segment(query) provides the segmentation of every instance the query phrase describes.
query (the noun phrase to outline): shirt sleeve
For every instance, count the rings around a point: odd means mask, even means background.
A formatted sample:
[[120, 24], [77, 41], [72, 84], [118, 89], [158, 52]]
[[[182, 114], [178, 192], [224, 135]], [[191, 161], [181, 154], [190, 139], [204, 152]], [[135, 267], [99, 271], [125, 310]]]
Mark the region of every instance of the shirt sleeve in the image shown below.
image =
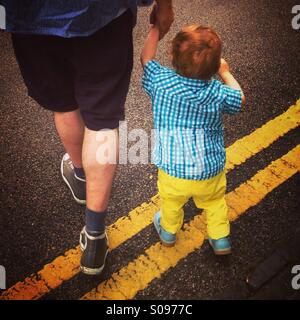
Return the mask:
[[233, 89], [226, 85], [224, 85], [222, 89], [225, 96], [225, 98], [223, 102], [223, 112], [226, 113], [230, 114], [234, 114], [240, 111], [242, 104], [242, 92], [239, 90]]
[[155, 78], [159, 73], [162, 67], [161, 66], [158, 62], [154, 60], [150, 60], [145, 66], [144, 69], [144, 73], [142, 79], [142, 86], [148, 95], [152, 96], [153, 92], [153, 85], [155, 81]]

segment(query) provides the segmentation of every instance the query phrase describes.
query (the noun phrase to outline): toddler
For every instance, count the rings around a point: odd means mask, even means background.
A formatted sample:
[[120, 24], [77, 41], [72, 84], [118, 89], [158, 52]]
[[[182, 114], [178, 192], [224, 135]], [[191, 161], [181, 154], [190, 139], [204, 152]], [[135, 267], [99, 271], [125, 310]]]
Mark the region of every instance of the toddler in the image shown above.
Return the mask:
[[[173, 69], [163, 66], [155, 60], [160, 35], [158, 26], [152, 25], [141, 55], [141, 61], [144, 68], [144, 73], [142, 83], [144, 89], [151, 99], [154, 119], [155, 139], [155, 146], [153, 156], [154, 163], [158, 168], [158, 188], [161, 201], [161, 209], [154, 217], [154, 225], [163, 244], [167, 246], [173, 246], [176, 241], [176, 234], [182, 226], [184, 216], [183, 207], [191, 197], [198, 208], [204, 209], [206, 213], [209, 242], [217, 256], [231, 253], [230, 228], [228, 217], [228, 210], [225, 199], [226, 183], [225, 166], [226, 158], [223, 133], [222, 114], [236, 114], [245, 102], [245, 97], [240, 86], [231, 73], [228, 64], [222, 57], [222, 43], [217, 33], [210, 28], [195, 24], [184, 28], [173, 38], [170, 57], [172, 61]], [[217, 72], [224, 83], [212, 78]]]

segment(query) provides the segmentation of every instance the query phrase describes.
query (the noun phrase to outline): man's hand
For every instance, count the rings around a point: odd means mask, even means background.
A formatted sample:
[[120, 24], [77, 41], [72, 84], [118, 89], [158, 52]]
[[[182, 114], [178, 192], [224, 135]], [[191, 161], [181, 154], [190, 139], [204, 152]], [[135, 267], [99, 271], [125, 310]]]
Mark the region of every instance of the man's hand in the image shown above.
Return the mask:
[[221, 60], [221, 64], [218, 72], [221, 77], [223, 74], [230, 73], [230, 69], [229, 65], [226, 60], [222, 58]]
[[158, 26], [159, 27], [160, 35], [160, 39], [162, 39], [168, 32], [174, 20], [174, 14], [172, 4], [172, 0], [156, 0], [156, 4], [153, 7], [153, 9], [150, 16], [150, 23]]

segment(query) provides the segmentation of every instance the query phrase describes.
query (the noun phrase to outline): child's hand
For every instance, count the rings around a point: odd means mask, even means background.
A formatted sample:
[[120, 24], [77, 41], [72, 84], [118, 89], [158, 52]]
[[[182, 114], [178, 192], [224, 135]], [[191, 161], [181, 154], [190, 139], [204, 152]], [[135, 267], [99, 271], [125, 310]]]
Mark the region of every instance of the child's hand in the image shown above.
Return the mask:
[[218, 72], [220, 76], [221, 76], [226, 73], [230, 73], [230, 69], [229, 65], [226, 61], [226, 60], [222, 58], [221, 60], [221, 64]]

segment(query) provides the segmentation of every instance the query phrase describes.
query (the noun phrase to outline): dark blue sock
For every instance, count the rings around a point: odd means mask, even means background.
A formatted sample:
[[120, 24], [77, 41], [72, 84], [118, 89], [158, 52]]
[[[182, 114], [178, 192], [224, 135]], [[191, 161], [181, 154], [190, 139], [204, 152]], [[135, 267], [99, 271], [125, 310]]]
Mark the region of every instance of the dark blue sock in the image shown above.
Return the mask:
[[81, 179], [85, 179], [85, 173], [83, 168], [78, 168], [74, 166], [75, 175], [79, 178]]
[[102, 212], [95, 212], [87, 208], [86, 207], [85, 213], [86, 229], [89, 234], [93, 235], [98, 234], [102, 234], [105, 230], [105, 220], [107, 212], [106, 211]]

